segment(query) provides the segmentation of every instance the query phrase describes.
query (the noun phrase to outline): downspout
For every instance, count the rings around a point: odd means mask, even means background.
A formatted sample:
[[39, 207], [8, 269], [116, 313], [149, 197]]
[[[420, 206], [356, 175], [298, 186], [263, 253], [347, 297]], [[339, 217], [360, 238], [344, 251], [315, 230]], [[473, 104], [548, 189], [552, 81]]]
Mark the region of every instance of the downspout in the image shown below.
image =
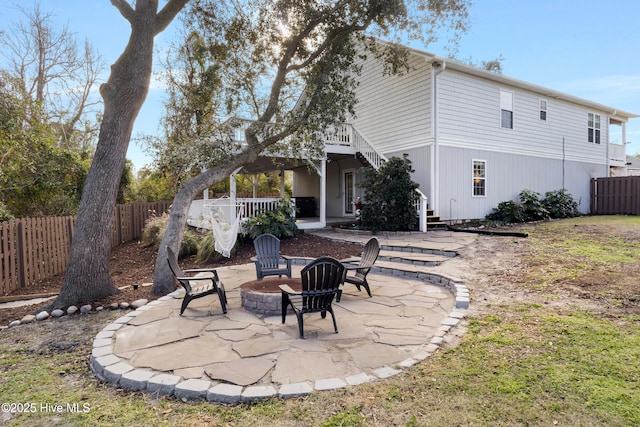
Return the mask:
[[443, 72], [446, 68], [446, 63], [444, 59], [439, 62], [432, 62], [431, 74], [432, 80], [431, 111], [432, 111], [431, 124], [433, 140], [430, 163], [430, 182], [431, 204], [431, 209], [433, 209], [435, 215], [439, 215], [439, 140], [439, 130], [438, 121], [439, 123], [438, 93], [437, 76]]

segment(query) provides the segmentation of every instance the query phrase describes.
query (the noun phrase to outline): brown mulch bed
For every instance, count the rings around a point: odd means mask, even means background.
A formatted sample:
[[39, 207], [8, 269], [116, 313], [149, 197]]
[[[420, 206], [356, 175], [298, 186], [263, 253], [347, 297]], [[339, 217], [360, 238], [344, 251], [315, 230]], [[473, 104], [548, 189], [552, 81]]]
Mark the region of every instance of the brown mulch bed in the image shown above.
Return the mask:
[[[94, 307], [99, 306], [106, 307], [113, 303], [120, 302], [132, 302], [139, 299], [146, 299], [150, 301], [159, 298], [151, 293], [151, 286], [143, 286], [151, 283], [157, 254], [157, 249], [153, 247], [144, 247], [135, 241], [113, 248], [111, 256], [111, 275], [116, 287], [121, 289], [120, 293], [93, 303]], [[334, 242], [311, 234], [301, 233], [295, 237], [281, 240], [281, 253], [286, 255], [315, 258], [321, 256], [329, 255], [338, 259], [342, 259], [361, 254], [363, 247], [356, 244]], [[195, 260], [195, 256], [179, 260], [182, 269], [199, 268], [211, 268], [250, 263], [250, 258], [256, 255], [252, 242], [246, 240], [241, 242], [239, 249], [231, 258], [223, 258], [199, 264]], [[57, 294], [61, 287], [64, 275], [57, 275], [37, 282], [27, 288], [23, 288], [12, 291], [8, 296], [34, 296], [38, 294]], [[7, 326], [10, 322], [21, 319], [28, 314], [34, 314], [38, 312], [50, 302], [13, 308], [0, 308], [0, 326]], [[132, 284], [139, 284], [138, 289], [133, 289]]]

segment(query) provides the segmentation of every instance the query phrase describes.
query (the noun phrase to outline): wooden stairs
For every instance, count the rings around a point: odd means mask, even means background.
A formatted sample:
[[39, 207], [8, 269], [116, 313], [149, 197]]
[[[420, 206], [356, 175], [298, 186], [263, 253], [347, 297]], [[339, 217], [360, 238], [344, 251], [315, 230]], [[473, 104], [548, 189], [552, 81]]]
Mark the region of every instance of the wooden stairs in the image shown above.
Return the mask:
[[427, 209], [427, 230], [442, 229], [442, 230], [446, 229], [447, 225], [445, 222], [441, 221], [439, 216], [434, 215], [434, 211], [431, 209]]

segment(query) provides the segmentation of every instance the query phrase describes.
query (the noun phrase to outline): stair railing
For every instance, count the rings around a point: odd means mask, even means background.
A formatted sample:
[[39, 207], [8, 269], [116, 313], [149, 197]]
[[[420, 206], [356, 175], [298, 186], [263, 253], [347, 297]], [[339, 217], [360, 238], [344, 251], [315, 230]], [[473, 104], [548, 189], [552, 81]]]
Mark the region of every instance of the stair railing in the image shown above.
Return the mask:
[[[365, 136], [353, 125], [345, 125], [346, 126], [350, 126], [349, 139], [356, 152], [360, 152], [369, 163], [373, 167], [377, 170], [388, 160], [383, 154], [378, 151], [370, 144]], [[428, 200], [425, 194], [418, 189], [416, 191], [418, 196], [415, 202], [415, 206], [419, 217], [419, 227], [420, 231], [427, 232], [427, 212]], [[344, 135], [344, 125], [342, 129], [343, 129], [342, 135]]]

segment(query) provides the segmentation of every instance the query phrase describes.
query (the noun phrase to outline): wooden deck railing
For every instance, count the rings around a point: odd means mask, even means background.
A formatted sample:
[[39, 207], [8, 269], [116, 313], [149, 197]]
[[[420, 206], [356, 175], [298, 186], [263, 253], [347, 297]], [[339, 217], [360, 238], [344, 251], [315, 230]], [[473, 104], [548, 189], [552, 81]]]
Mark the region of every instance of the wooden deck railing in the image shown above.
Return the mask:
[[[0, 223], [0, 296], [8, 294], [15, 289], [27, 287], [38, 281], [64, 272], [68, 261], [70, 247], [75, 225], [75, 216], [49, 217], [18, 219]], [[159, 215], [169, 209], [170, 201], [148, 203], [140, 202], [115, 206], [111, 242], [114, 247], [141, 237], [146, 219], [155, 214]]]

